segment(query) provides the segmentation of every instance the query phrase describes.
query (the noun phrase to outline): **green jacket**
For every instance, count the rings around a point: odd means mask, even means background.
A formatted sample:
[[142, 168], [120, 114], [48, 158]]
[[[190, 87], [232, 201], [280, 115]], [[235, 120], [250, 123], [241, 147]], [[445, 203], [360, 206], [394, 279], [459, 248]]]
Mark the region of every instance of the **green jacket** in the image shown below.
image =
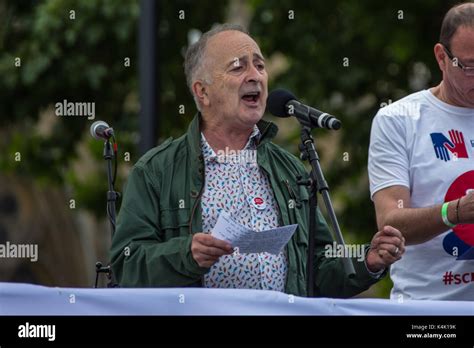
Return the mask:
[[[159, 146], [147, 152], [134, 166], [129, 176], [117, 223], [117, 229], [112, 241], [111, 252], [112, 269], [119, 284], [125, 287], [177, 287], [202, 286], [202, 277], [209, 269], [200, 267], [193, 258], [190, 249], [193, 233], [202, 232], [201, 197], [204, 185], [204, 166], [200, 143], [200, 114], [190, 124], [187, 133], [174, 141], [171, 137]], [[308, 219], [309, 209], [307, 188], [296, 184], [295, 178], [298, 174], [307, 178], [307, 173], [300, 160], [270, 141], [279, 130], [275, 124], [261, 120], [257, 125], [262, 135], [257, 148], [257, 160], [260, 167], [268, 175], [279, 209], [280, 225], [299, 224], [297, 230], [287, 245], [288, 270], [285, 293], [306, 297], [306, 266], [308, 243]], [[324, 257], [325, 245], [332, 244], [333, 240], [322, 215], [318, 210], [318, 226], [315, 253], [315, 296], [332, 297], [350, 297], [364, 291], [377, 281], [369, 274], [363, 261], [352, 260], [357, 274], [352, 280], [347, 278], [340, 258], [328, 258]], [[288, 203], [295, 200], [300, 203], [298, 207]]]

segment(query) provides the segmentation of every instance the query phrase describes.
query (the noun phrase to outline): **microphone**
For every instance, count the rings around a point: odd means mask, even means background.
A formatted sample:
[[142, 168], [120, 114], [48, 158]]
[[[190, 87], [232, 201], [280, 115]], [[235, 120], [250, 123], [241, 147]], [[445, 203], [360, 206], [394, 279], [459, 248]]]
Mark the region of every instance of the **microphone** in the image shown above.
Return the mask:
[[92, 124], [90, 128], [90, 132], [93, 138], [100, 140], [102, 139], [107, 140], [114, 135], [113, 127], [112, 129], [106, 122], [102, 121], [97, 121]]
[[276, 89], [270, 93], [267, 99], [267, 108], [272, 115], [285, 118], [285, 117], [294, 116], [305, 126], [311, 128], [325, 128], [331, 130], [338, 130], [341, 126], [341, 122], [333, 116], [327, 113], [323, 112], [299, 102], [291, 92], [283, 89]]

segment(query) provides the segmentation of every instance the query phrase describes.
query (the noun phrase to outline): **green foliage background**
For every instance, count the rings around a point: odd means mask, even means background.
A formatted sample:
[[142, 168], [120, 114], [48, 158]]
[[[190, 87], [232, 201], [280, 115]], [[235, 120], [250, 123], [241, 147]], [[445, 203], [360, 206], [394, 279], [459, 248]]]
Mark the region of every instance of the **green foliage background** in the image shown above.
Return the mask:
[[[132, 165], [137, 159], [139, 98], [138, 91], [138, 38], [139, 0], [44, 0], [0, 1], [0, 168], [5, 174], [25, 176], [37, 181], [39, 185], [59, 185], [72, 192], [79, 206], [91, 210], [99, 217], [103, 216], [106, 178], [101, 160], [102, 144], [89, 138], [88, 129], [91, 122], [84, 117], [60, 118], [55, 122], [53, 131], [46, 135], [36, 130], [42, 114], [64, 100], [96, 103], [96, 118], [110, 122], [118, 132], [121, 152], [130, 152]], [[455, 1], [362, 1], [336, 0], [329, 3], [322, 1], [251, 0], [246, 2], [251, 15], [249, 29], [267, 58], [278, 52], [285, 57], [288, 67], [271, 81], [270, 89], [281, 87], [289, 88], [303, 101], [339, 116], [344, 125], [338, 135], [315, 130], [317, 144], [331, 143], [333, 147], [330, 159], [324, 151], [320, 153], [342, 228], [349, 242], [367, 242], [376, 231], [374, 211], [369, 195], [366, 165], [371, 121], [381, 104], [396, 100], [411, 92], [437, 84], [441, 78], [431, 49], [437, 41], [442, 16]], [[207, 31], [213, 24], [226, 21], [231, 1], [213, 1], [167, 0], [159, 2], [158, 51], [160, 90], [156, 97], [159, 103], [159, 140], [183, 133], [195, 111], [194, 103], [186, 87], [182, 64], [190, 30]], [[97, 161], [98, 172], [85, 173], [71, 165], [78, 157], [78, 142], [83, 142]], [[295, 131], [283, 132], [277, 141], [296, 154], [299, 134]], [[385, 280], [376, 289], [378, 296], [387, 296], [391, 281]], [[19, 162], [13, 160], [15, 152], [21, 152], [23, 161]], [[186, 115], [179, 114], [179, 105], [185, 105]], [[15, 67], [15, 57], [21, 58], [21, 67]], [[124, 65], [124, 58], [130, 58], [130, 67]], [[179, 19], [179, 11], [184, 11], [185, 19]], [[119, 179], [120, 188], [125, 178], [123, 174]], [[344, 153], [349, 155], [349, 161], [343, 161]], [[293, 11], [294, 19], [289, 19], [289, 11]], [[70, 19], [72, 9], [76, 18]]]

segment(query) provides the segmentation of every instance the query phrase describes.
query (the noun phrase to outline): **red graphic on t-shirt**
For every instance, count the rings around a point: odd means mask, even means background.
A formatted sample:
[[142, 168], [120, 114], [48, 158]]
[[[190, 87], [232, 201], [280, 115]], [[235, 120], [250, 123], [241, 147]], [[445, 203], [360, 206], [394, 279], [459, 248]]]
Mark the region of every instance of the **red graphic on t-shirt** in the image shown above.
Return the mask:
[[[461, 175], [452, 183], [447, 192], [445, 198], [445, 202], [456, 200], [461, 197], [466, 195], [470, 190], [474, 190], [474, 169], [473, 171], [469, 171]], [[462, 241], [471, 246], [474, 246], [474, 224], [459, 224], [453, 228], [453, 231]], [[462, 219], [462, 214], [460, 218]]]
[[455, 130], [451, 130], [450, 129], [449, 134], [451, 141], [454, 146], [450, 146], [449, 142], [445, 146], [458, 158], [466, 158], [470, 157], [468, 156], [466, 147], [463, 134], [462, 132]]

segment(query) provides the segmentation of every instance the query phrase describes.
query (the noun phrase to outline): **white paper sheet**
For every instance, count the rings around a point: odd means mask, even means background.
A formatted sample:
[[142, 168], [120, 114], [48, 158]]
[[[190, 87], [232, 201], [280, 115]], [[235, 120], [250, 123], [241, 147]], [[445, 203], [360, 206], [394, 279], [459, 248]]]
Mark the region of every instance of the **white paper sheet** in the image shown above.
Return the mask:
[[288, 242], [297, 228], [297, 224], [285, 226], [268, 230], [257, 232], [242, 225], [234, 221], [228, 213], [224, 211], [220, 215], [217, 222], [212, 231], [211, 235], [219, 239], [228, 241], [234, 248], [238, 248], [238, 253], [255, 253], [266, 252], [274, 254], [279, 254], [283, 248]]

